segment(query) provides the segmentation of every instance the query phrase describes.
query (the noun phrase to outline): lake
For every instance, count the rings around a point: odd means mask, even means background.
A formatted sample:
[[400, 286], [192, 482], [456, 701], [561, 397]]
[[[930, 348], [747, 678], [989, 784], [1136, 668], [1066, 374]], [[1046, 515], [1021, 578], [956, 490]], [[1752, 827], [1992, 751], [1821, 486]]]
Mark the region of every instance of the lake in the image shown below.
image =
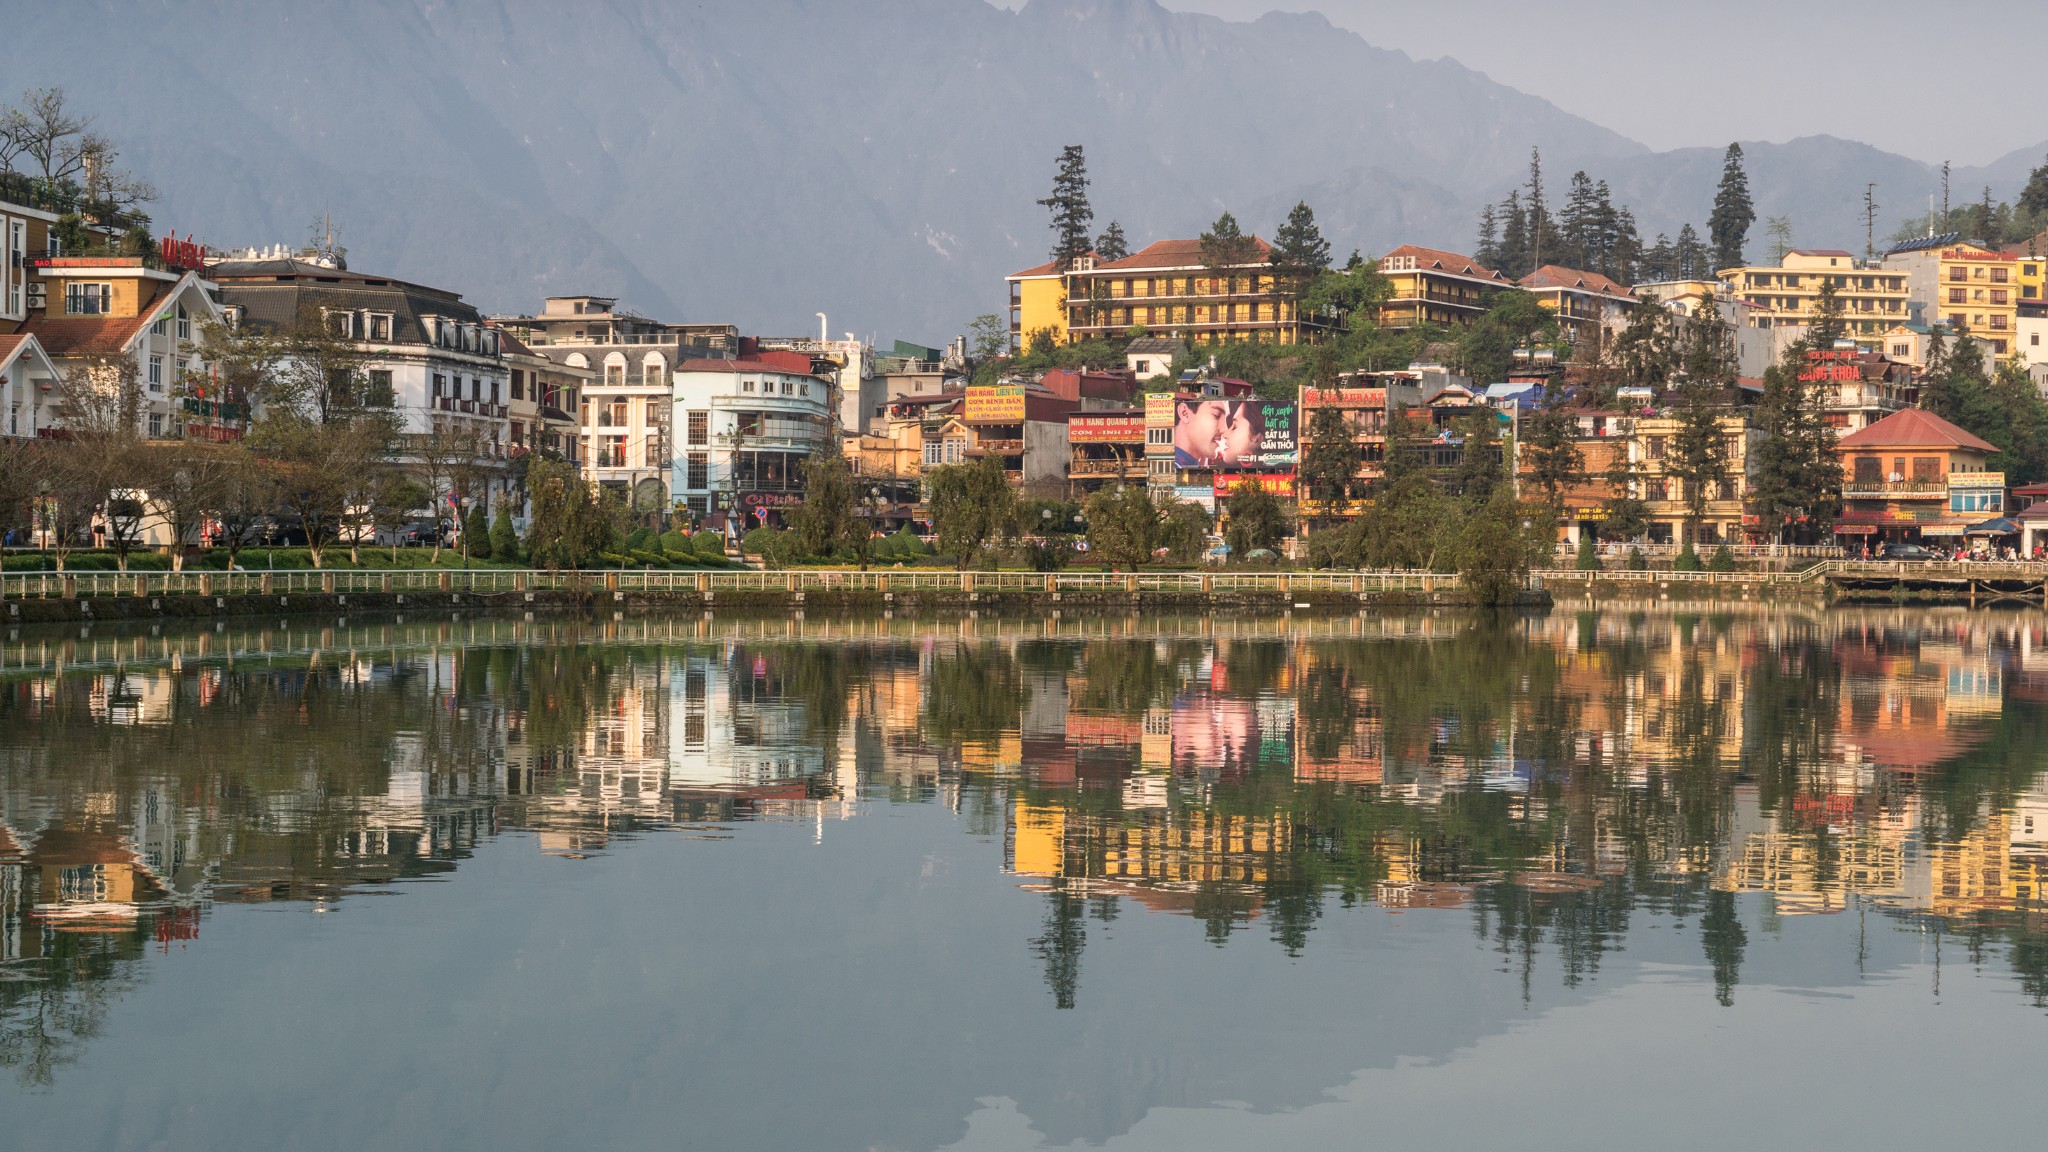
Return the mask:
[[669, 616], [498, 618], [423, 616], [13, 631], [0, 640], [0, 1104], [11, 1147], [123, 1149], [1302, 1149], [1498, 1143], [1532, 1148], [1919, 1147], [1955, 1133], [2030, 1145], [2048, 1016], [2048, 614], [1930, 609], [1687, 611], [1650, 604], [1532, 615], [830, 619]]

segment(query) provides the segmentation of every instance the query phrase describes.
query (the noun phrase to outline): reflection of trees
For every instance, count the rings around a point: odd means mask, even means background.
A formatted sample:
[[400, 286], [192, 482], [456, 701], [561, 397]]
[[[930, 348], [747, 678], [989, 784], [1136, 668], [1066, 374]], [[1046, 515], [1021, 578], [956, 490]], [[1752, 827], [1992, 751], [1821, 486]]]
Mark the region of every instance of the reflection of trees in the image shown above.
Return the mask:
[[1021, 678], [1014, 656], [996, 644], [969, 644], [935, 654], [926, 673], [921, 710], [920, 727], [926, 740], [932, 743], [989, 743], [1018, 729], [1023, 700]]
[[1054, 994], [1057, 1009], [1075, 1008], [1081, 955], [1086, 942], [1085, 915], [1087, 903], [1079, 896], [1068, 892], [1061, 886], [1047, 892], [1048, 903], [1042, 933], [1031, 942], [1032, 950], [1044, 966], [1044, 980]]
[[1747, 935], [1737, 914], [1733, 892], [1711, 891], [1707, 893], [1707, 908], [1701, 919], [1700, 935], [1706, 958], [1712, 968], [1718, 1001], [1725, 1007], [1733, 1004], [1733, 987], [1739, 982], [1739, 972], [1747, 942]]
[[0, 1066], [14, 1068], [24, 1082], [39, 1086], [51, 1085], [58, 1069], [78, 1058], [78, 1047], [97, 1033], [111, 1005], [134, 985], [143, 942], [139, 929], [115, 933], [49, 933], [42, 956], [0, 971]]

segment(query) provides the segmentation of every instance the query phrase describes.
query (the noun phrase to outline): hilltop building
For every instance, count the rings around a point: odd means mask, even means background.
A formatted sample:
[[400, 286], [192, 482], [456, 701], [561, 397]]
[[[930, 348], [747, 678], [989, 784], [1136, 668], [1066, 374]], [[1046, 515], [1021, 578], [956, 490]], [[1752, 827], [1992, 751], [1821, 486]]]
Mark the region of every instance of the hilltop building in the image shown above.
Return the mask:
[[1823, 284], [1833, 284], [1848, 336], [1867, 348], [1878, 349], [1888, 328], [1907, 320], [1908, 292], [1906, 271], [1863, 266], [1851, 253], [1840, 250], [1795, 249], [1787, 253], [1777, 266], [1744, 266], [1721, 270], [1717, 275], [1726, 292], [1751, 304], [1745, 320], [1751, 327], [1768, 328], [1810, 325], [1818, 314], [1818, 299]]
[[1296, 304], [1278, 285], [1270, 267], [1271, 246], [1253, 236], [1249, 261], [1224, 267], [1211, 267], [1203, 257], [1200, 240], [1160, 240], [1121, 260], [1100, 261], [1092, 254], [1079, 257], [1068, 270], [1049, 262], [1008, 276], [1010, 291], [1010, 330], [1013, 350], [1022, 349], [1042, 332], [1058, 343], [1122, 335], [1135, 328], [1185, 341], [1269, 340], [1288, 345], [1309, 339], [1316, 325], [1300, 316]]
[[1944, 324], [1953, 332], [1966, 332], [1987, 339], [1996, 358], [2009, 354], [2017, 329], [2022, 258], [2018, 253], [2001, 251], [1961, 240], [1952, 233], [1906, 243], [1887, 252], [1881, 264], [1885, 270], [1904, 274], [1910, 302], [1919, 307], [1926, 322]]

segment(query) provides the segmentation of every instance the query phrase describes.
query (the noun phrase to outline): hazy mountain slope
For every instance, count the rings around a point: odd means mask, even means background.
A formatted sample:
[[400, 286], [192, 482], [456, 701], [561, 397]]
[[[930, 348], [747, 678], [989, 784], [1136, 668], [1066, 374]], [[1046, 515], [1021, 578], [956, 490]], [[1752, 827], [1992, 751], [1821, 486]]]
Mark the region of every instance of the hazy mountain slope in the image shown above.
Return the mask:
[[[1577, 166], [1607, 177], [1653, 231], [1703, 219], [1719, 164], [1718, 149], [1659, 154], [1450, 62], [1414, 62], [1309, 15], [1271, 15], [1247, 24], [1166, 12], [1152, 0], [1035, 0], [1014, 13], [974, 0], [743, 0], [682, 4], [651, 0], [353, 0], [346, 4], [260, 4], [229, 0], [75, 0], [10, 14], [16, 42], [37, 47], [10, 62], [6, 85], [63, 84], [126, 146], [128, 161], [164, 189], [157, 222], [220, 246], [298, 240], [325, 209], [340, 221], [355, 264], [458, 289], [488, 309], [532, 308], [545, 291], [615, 293], [651, 315], [738, 322], [750, 331], [813, 331], [822, 309], [834, 329], [939, 342], [1003, 301], [1002, 275], [1043, 259], [1049, 238], [1039, 197], [1063, 143], [1088, 146], [1099, 222], [1118, 217], [1134, 241], [1194, 233], [1226, 206], [1267, 234], [1298, 196], [1310, 198], [1342, 254], [1410, 241], [1467, 247], [1477, 207], [1521, 180], [1530, 145], [1540, 145], [1557, 191]], [[1789, 206], [1804, 242], [1844, 243], [1861, 229], [1848, 205], [1873, 170], [1887, 183], [1926, 178], [1925, 166], [1836, 140], [1758, 149], [1754, 167], [1763, 212]]]

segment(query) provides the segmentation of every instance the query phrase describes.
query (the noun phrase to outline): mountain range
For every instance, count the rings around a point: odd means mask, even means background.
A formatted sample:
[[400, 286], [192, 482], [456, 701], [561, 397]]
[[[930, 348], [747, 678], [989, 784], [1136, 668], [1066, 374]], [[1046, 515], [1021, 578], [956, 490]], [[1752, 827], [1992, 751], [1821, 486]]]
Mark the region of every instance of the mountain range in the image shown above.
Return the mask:
[[[1015, 12], [977, 0], [606, 0], [353, 0], [346, 4], [249, 3], [244, 0], [73, 0], [14, 11], [12, 86], [59, 85], [122, 146], [124, 163], [159, 186], [155, 224], [221, 248], [299, 242], [323, 213], [338, 223], [352, 266], [458, 290], [488, 311], [532, 311], [544, 294], [599, 293], [656, 318], [732, 322], [763, 335], [815, 332], [820, 310], [834, 331], [939, 344], [1004, 303], [1003, 275], [1042, 261], [1052, 239], [1041, 207], [1062, 145], [1086, 146], [1098, 227], [1117, 218], [1133, 242], [1195, 234], [1226, 208], [1264, 235], [1306, 198], [1340, 256], [1412, 243], [1470, 251], [1478, 208], [1522, 181], [1534, 146], [1557, 198], [1577, 168], [1607, 182], [1650, 237], [1707, 217], [1725, 145], [1658, 152], [1448, 60], [1417, 61], [1309, 14], [1271, 14], [1249, 23], [1171, 12], [1152, 0], [1030, 0]], [[1939, 189], [1938, 169], [1852, 141], [1813, 137], [1744, 145], [1759, 215], [1790, 215], [1799, 244], [1862, 249], [1864, 185], [1878, 184], [1880, 239]], [[1955, 202], [2016, 194], [2045, 145], [1952, 174]], [[1615, 99], [1696, 99], [1689, 84], [1661, 93], [1615, 92]]]

